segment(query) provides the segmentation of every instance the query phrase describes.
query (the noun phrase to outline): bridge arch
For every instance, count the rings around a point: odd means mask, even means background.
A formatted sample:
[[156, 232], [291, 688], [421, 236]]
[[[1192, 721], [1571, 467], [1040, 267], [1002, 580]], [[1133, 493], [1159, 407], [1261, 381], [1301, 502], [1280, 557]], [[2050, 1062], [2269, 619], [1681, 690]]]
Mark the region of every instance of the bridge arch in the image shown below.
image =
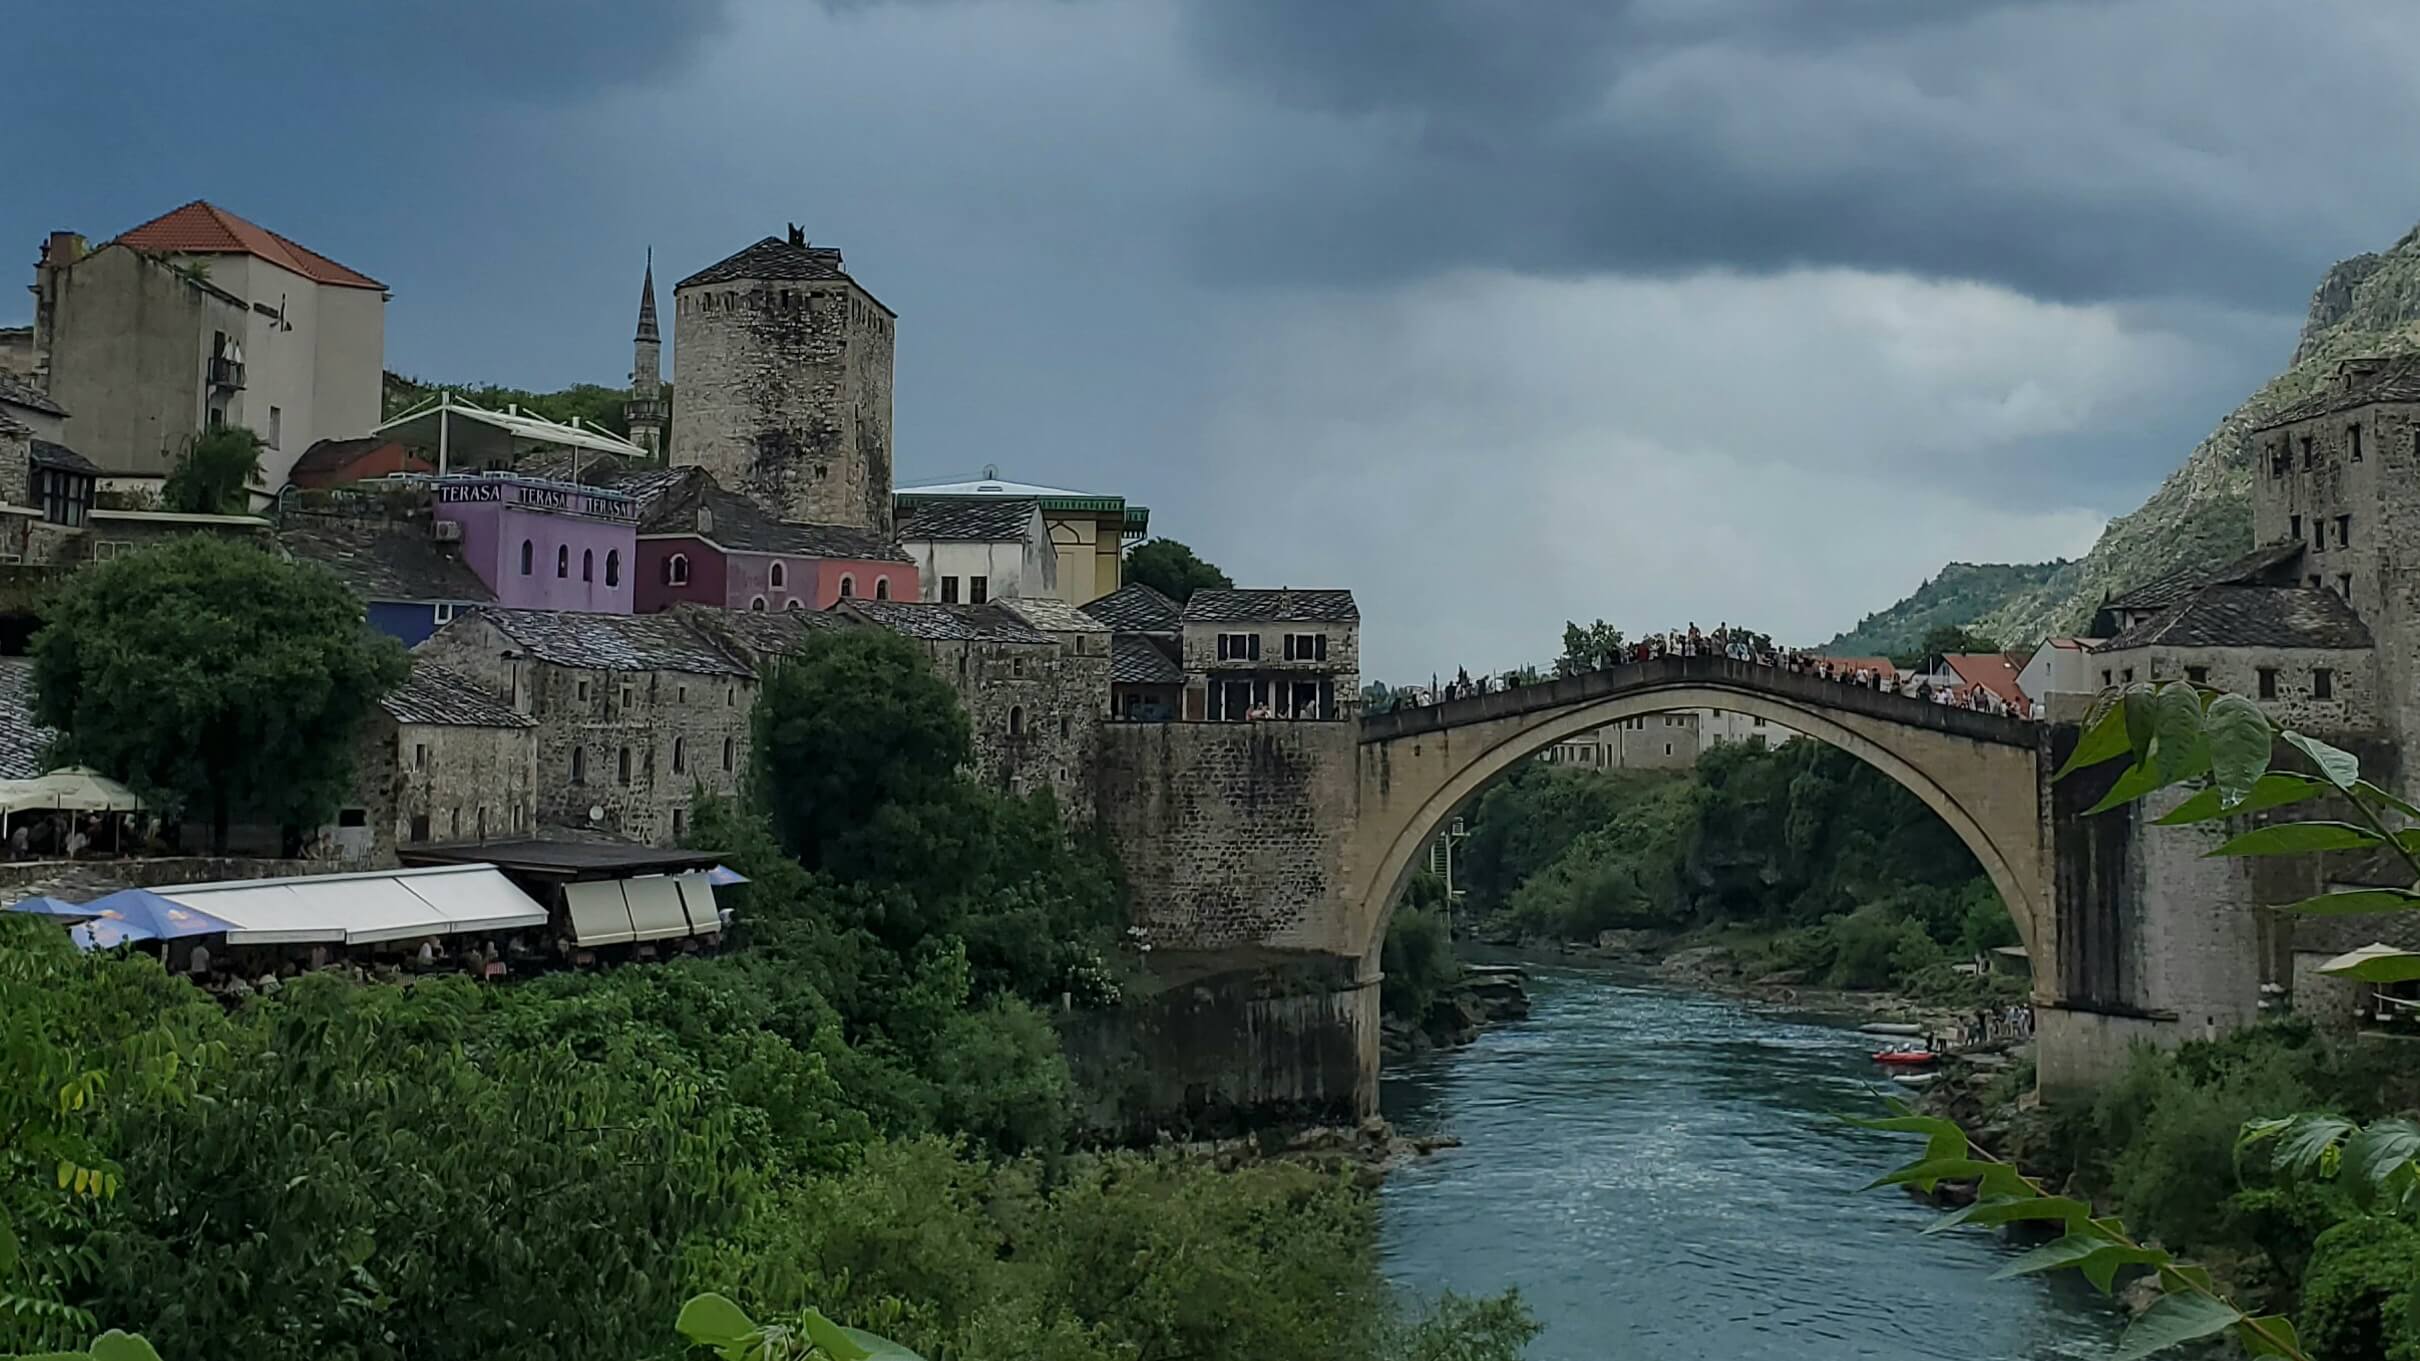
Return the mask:
[[2042, 983], [2046, 967], [2048, 900], [2035, 737], [2033, 725], [1725, 659], [1667, 659], [1365, 722], [1360, 757], [1360, 831], [1345, 947], [1374, 962], [1396, 900], [1446, 819], [1514, 765], [1561, 741], [1630, 718], [1680, 709], [1717, 709], [1763, 718], [1841, 748], [1915, 794], [1968, 847], [2010, 911]]

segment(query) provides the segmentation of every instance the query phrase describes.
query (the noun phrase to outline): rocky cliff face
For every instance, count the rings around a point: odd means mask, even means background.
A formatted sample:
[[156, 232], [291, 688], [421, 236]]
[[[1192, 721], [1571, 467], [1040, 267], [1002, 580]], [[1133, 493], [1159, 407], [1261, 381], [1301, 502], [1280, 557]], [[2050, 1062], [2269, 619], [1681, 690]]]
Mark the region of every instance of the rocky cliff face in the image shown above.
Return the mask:
[[2140, 509], [2112, 521], [2090, 553], [2039, 582], [2020, 588], [1978, 617], [1973, 627], [2011, 646], [2029, 646], [2047, 635], [2080, 632], [2101, 600], [2180, 567], [2217, 564], [2251, 547], [2249, 429], [2270, 413], [2316, 390], [2340, 359], [2361, 354], [2396, 354], [2420, 350], [2420, 228], [2385, 252], [2357, 256], [2333, 266], [2317, 288], [2290, 366], [2226, 416]]

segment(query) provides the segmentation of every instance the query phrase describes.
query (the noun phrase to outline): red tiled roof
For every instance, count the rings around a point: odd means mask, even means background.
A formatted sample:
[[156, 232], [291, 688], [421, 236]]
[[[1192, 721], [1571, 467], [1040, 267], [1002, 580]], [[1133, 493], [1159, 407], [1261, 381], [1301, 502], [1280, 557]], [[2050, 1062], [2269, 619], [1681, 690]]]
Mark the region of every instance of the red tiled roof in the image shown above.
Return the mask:
[[1880, 657], [1858, 657], [1820, 656], [1820, 660], [1828, 662], [1836, 672], [1845, 670], [1852, 673], [1859, 669], [1871, 670], [1886, 679], [1896, 679], [1897, 669], [1889, 659]]
[[2023, 701], [2026, 697], [2017, 682], [2019, 667], [2006, 656], [1998, 653], [1980, 654], [1944, 654], [1944, 663], [1967, 685], [1980, 687], [2011, 703]]
[[207, 202], [197, 200], [123, 233], [117, 240], [142, 251], [183, 254], [249, 254], [323, 284], [385, 291], [382, 283]]

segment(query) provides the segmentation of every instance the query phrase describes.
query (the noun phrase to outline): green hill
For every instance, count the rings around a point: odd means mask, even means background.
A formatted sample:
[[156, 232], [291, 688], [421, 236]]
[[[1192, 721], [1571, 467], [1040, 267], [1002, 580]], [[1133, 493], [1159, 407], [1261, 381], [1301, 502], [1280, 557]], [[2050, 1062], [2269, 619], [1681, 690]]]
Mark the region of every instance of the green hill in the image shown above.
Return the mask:
[[2037, 589], [2074, 564], [2062, 560], [2022, 565], [1951, 563], [1909, 596], [1883, 610], [1864, 616], [1856, 627], [1833, 638], [1824, 650], [1842, 656], [1904, 655], [1918, 651], [1927, 632], [1942, 627], [1965, 628], [2022, 592]]

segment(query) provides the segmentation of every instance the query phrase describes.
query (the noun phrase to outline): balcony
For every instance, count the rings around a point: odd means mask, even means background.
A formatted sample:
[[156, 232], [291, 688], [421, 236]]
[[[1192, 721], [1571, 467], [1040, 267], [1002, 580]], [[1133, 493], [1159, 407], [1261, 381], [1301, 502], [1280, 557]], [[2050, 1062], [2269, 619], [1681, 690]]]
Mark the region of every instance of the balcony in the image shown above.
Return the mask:
[[208, 361], [208, 380], [211, 388], [221, 390], [242, 390], [245, 385], [245, 365], [239, 360], [215, 356]]

